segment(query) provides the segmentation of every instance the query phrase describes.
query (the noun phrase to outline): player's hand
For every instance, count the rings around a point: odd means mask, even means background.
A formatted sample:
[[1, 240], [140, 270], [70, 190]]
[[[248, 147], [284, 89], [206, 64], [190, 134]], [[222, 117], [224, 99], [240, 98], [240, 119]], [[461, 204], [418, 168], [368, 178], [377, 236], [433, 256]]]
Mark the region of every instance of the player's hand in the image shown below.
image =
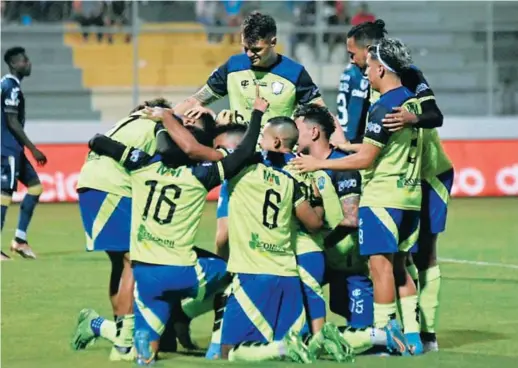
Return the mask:
[[216, 118], [216, 125], [225, 125], [232, 124], [234, 121], [234, 115], [233, 111], [225, 109], [225, 110], [220, 111]]
[[148, 119], [155, 121], [160, 121], [164, 119], [165, 114], [170, 114], [174, 111], [172, 109], [168, 109], [157, 107], [152, 108], [148, 107], [145, 107], [147, 108], [143, 111], [143, 115]]
[[200, 106], [196, 106], [186, 111], [184, 115], [190, 118], [195, 119], [199, 119], [204, 114], [209, 114], [213, 116], [215, 116], [215, 112], [212, 110], [206, 107]]
[[259, 83], [256, 83], [256, 97], [254, 102], [253, 109], [256, 110], [260, 111], [264, 113], [267, 109], [269, 106], [269, 102], [265, 99], [260, 96], [260, 90]]
[[386, 114], [382, 121], [385, 128], [392, 132], [398, 131], [402, 129], [408, 125], [412, 125], [417, 124], [418, 120], [416, 115], [408, 111], [402, 107], [394, 107], [392, 113]]
[[36, 148], [31, 152], [38, 165], [39, 166], [43, 166], [47, 164], [47, 157], [41, 151]]
[[302, 173], [316, 171], [322, 168], [322, 161], [312, 156], [308, 155], [301, 154], [297, 157], [293, 158], [290, 162], [295, 168], [298, 171]]

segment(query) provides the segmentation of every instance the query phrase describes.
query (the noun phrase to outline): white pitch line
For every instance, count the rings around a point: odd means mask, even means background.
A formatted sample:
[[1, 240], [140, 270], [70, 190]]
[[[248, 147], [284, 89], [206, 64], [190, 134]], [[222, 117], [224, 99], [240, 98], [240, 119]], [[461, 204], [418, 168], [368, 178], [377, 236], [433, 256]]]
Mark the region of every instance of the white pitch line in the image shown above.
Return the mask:
[[439, 258], [438, 260], [442, 262], [458, 264], [464, 264], [476, 266], [496, 267], [514, 269], [518, 269], [518, 265], [513, 264], [501, 263], [487, 262], [479, 261], [475, 261], [459, 259], [443, 258]]

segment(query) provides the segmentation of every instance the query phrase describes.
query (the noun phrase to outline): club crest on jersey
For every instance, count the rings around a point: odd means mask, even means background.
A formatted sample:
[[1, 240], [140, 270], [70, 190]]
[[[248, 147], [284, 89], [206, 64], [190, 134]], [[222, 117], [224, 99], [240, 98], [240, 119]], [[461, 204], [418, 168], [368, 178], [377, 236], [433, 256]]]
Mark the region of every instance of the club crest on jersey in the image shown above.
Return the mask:
[[369, 85], [369, 81], [367, 79], [363, 78], [360, 83], [360, 88], [363, 90], [367, 89]]
[[284, 84], [276, 81], [272, 83], [272, 91], [274, 95], [279, 95], [282, 93], [284, 86]]
[[247, 80], [242, 80], [241, 83], [241, 87], [243, 87], [243, 89], [246, 89], [249, 85], [250, 82]]
[[325, 178], [323, 177], [319, 177], [317, 183], [318, 188], [319, 190], [323, 190], [325, 186]]

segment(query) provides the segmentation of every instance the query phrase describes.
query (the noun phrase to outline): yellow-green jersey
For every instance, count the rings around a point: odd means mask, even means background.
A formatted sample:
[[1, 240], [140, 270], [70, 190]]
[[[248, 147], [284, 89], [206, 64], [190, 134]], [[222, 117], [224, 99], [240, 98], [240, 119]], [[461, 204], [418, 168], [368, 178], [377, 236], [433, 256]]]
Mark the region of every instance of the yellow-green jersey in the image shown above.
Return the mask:
[[243, 170], [229, 181], [229, 236], [230, 254], [228, 265], [228, 272], [251, 274], [262, 274], [282, 276], [298, 276], [294, 244], [292, 237], [292, 224], [295, 208], [305, 201], [303, 192], [296, 180], [285, 171], [273, 167], [262, 161]]
[[193, 249], [195, 236], [200, 222], [208, 191], [222, 182], [223, 176], [223, 167], [221, 162], [200, 164], [193, 167], [182, 166], [177, 168], [168, 167], [161, 161], [161, 155], [155, 155], [147, 165], [130, 173], [132, 192], [132, 227], [130, 254], [131, 260], [152, 264], [190, 266], [195, 264], [197, 258]]
[[414, 127], [410, 128], [405, 128], [397, 132], [393, 133], [384, 128], [382, 120], [386, 114], [391, 112], [394, 107], [401, 106], [416, 115], [420, 115], [420, 105], [412, 92], [405, 87], [399, 87], [381, 95], [380, 99], [369, 109], [368, 121], [363, 143], [375, 145], [381, 149], [380, 153], [372, 165], [362, 172], [363, 188], [360, 207], [379, 207], [409, 210], [419, 210], [421, 206], [421, 171], [423, 136], [422, 129]]
[[[313, 173], [300, 173], [288, 162], [296, 156], [292, 153], [279, 153], [269, 152], [265, 162], [266, 165], [279, 168], [284, 170], [292, 176], [298, 183], [303, 192], [305, 200], [310, 201], [313, 199], [313, 192], [312, 188], [313, 178]], [[323, 251], [323, 234], [320, 232], [314, 234], [310, 234], [298, 219], [294, 218], [293, 225], [293, 235], [295, 238], [295, 251], [296, 255], [300, 255], [312, 252]]]
[[245, 124], [249, 123], [256, 94], [255, 84], [259, 84], [261, 96], [271, 103], [263, 117], [262, 124], [265, 125], [268, 119], [279, 116], [291, 116], [298, 105], [310, 103], [322, 98], [320, 92], [308, 73], [302, 65], [282, 55], [278, 55], [278, 61], [268, 68], [253, 67], [247, 55], [243, 53], [229, 57], [227, 62], [215, 70], [208, 79], [204, 90], [212, 95], [211, 102], [228, 95], [231, 110], [235, 116], [235, 122]]
[[[131, 185], [128, 171], [115, 161], [108, 157], [99, 155], [92, 151], [90, 151], [84, 164], [80, 172], [77, 185], [77, 189], [86, 188], [94, 189], [126, 197], [131, 197]], [[113, 128], [108, 131], [105, 135], [125, 145], [137, 148], [149, 154], [153, 154], [156, 149], [156, 130], [159, 125], [154, 121], [144, 118], [141, 113], [135, 113], [118, 122]]]
[[423, 150], [422, 173], [422, 178], [428, 181], [445, 172], [452, 169], [453, 165], [445, 152], [440, 139], [437, 129], [423, 129]]

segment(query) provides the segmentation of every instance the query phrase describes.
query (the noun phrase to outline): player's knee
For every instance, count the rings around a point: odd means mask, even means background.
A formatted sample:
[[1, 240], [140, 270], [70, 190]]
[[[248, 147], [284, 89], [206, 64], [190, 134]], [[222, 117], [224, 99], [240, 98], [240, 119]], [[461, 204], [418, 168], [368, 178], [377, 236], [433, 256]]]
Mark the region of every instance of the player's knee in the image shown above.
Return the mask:
[[386, 255], [375, 255], [370, 257], [369, 262], [369, 268], [371, 273], [371, 277], [375, 280], [378, 280], [386, 278], [388, 274], [389, 275], [393, 273], [393, 268], [392, 259]]
[[41, 184], [42, 183], [38, 183], [36, 184], [35, 184], [28, 186], [27, 191], [28, 194], [34, 196], [39, 197], [43, 192], [43, 188]]

